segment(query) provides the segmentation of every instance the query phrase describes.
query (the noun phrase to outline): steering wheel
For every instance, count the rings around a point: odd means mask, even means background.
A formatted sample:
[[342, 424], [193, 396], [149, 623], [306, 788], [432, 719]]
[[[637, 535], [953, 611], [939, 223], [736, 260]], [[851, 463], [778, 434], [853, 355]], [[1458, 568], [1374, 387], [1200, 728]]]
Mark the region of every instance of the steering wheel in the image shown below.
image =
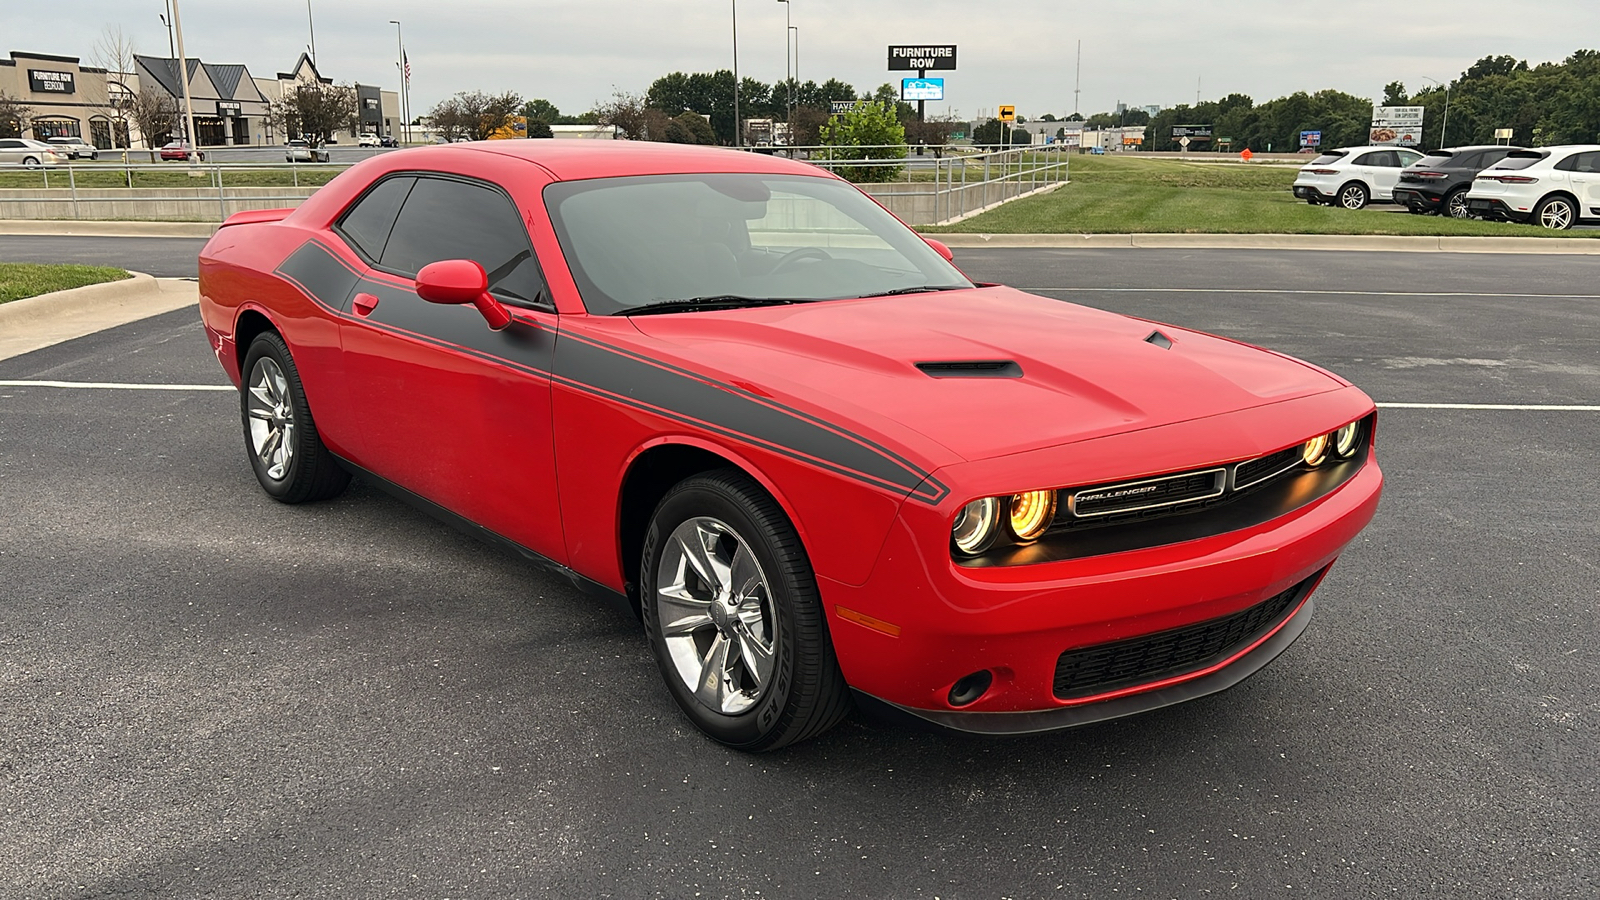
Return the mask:
[[773, 267], [771, 274], [778, 274], [795, 261], [806, 259], [833, 259], [830, 255], [818, 247], [802, 247], [784, 254]]

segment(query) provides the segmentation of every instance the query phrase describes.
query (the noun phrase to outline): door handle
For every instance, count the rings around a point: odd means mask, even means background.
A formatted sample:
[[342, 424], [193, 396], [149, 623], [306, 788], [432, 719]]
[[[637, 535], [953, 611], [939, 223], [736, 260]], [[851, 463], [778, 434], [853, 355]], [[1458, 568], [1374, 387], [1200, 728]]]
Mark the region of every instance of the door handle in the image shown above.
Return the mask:
[[379, 302], [379, 298], [369, 293], [359, 292], [353, 297], [353, 308], [357, 315], [364, 317], [369, 316], [374, 310]]

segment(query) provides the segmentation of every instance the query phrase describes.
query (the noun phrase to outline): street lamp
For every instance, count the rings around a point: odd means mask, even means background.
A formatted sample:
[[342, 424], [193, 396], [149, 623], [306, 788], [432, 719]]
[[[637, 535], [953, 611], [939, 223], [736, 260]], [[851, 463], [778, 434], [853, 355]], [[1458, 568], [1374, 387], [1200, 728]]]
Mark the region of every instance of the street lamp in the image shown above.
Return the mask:
[[732, 20], [732, 48], [734, 92], [733, 91], [734, 144], [736, 148], [741, 146], [741, 123], [739, 113], [739, 77], [737, 63], [737, 31], [736, 0], [730, 0], [730, 4]]
[[1451, 90], [1450, 86], [1428, 76], [1422, 76], [1425, 80], [1430, 81], [1445, 89], [1446, 93], [1446, 98], [1444, 118], [1441, 127], [1440, 141], [1439, 143], [1441, 149], [1446, 145], [1446, 137], [1450, 104], [1450, 94]]
[[794, 84], [792, 72], [789, 36], [794, 27], [790, 22], [792, 6], [789, 0], [776, 0], [785, 5], [786, 17], [786, 29], [785, 33], [786, 49], [786, 86], [787, 92], [786, 113], [790, 135], [790, 142], [792, 140], [794, 93]]
[[410, 144], [409, 126], [410, 121], [409, 110], [409, 76], [406, 70], [405, 57], [401, 24], [400, 20], [388, 20], [397, 26], [397, 61], [401, 82], [400, 96], [402, 124], [402, 136], [405, 143]]

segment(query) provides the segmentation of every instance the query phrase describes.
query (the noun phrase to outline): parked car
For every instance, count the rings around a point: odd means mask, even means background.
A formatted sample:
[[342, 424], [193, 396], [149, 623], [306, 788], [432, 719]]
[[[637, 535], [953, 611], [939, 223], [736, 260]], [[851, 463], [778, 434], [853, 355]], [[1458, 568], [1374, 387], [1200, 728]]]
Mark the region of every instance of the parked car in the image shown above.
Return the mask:
[[329, 151], [314, 146], [306, 140], [294, 139], [286, 142], [285, 147], [286, 162], [329, 162], [331, 157]]
[[363, 133], [358, 136], [358, 147], [378, 147], [382, 145], [380, 139], [376, 134], [368, 133]]
[[17, 138], [2, 138], [0, 142], [0, 164], [19, 165], [29, 168], [54, 167], [68, 158], [63, 151], [47, 143], [29, 139]]
[[1392, 202], [1394, 189], [1398, 182], [1401, 169], [1421, 159], [1423, 154], [1410, 148], [1380, 145], [1336, 149], [1326, 151], [1300, 169], [1292, 188], [1294, 196], [1314, 205], [1322, 203], [1358, 211], [1372, 202]]
[[1514, 151], [1500, 162], [1477, 175], [1467, 195], [1467, 206], [1472, 215], [1490, 219], [1535, 224], [1548, 229], [1564, 230], [1582, 222], [1600, 219], [1600, 145], [1574, 145], [1539, 149]]
[[174, 160], [181, 161], [188, 159], [192, 150], [196, 159], [203, 161], [205, 157], [204, 152], [196, 150], [189, 144], [183, 141], [171, 141], [160, 148], [160, 159], [164, 161]]
[[84, 141], [81, 137], [58, 136], [49, 138], [47, 142], [70, 157], [94, 160], [98, 155], [98, 150], [92, 145]]
[[368, 160], [338, 176], [294, 210], [244, 212], [227, 221], [199, 254], [199, 300], [209, 343], [238, 393], [248, 461], [265, 493], [287, 504], [335, 497], [355, 473], [637, 612], [669, 692], [687, 718], [714, 739], [744, 750], [768, 750], [825, 732], [859, 699], [949, 728], [992, 735], [1037, 732], [1132, 714], [1226, 689], [1269, 663], [1307, 627], [1313, 589], [1374, 514], [1383, 479], [1373, 452], [1375, 404], [1355, 386], [1322, 369], [1234, 341], [968, 280], [943, 246], [914, 232], [851, 184], [807, 163], [709, 148], [627, 142], [523, 140], [419, 148]]
[[1394, 202], [1406, 207], [1414, 214], [1446, 214], [1453, 218], [1470, 218], [1466, 197], [1475, 176], [1481, 171], [1497, 163], [1512, 152], [1522, 148], [1492, 145], [1463, 147], [1431, 151], [1422, 159], [1403, 169], [1393, 194]]
[[398, 147], [398, 141], [391, 135], [382, 135], [379, 140], [379, 145], [382, 147], [389, 148]]

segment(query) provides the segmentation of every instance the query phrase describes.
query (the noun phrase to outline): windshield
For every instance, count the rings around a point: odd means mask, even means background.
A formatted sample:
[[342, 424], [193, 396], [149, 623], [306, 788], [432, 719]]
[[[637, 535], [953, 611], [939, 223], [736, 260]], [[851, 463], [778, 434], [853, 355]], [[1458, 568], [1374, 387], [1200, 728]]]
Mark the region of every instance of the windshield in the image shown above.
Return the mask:
[[619, 314], [665, 301], [716, 298], [724, 305], [854, 298], [883, 293], [972, 286], [971, 282], [919, 237], [851, 185], [820, 177], [743, 174], [703, 174], [596, 179], [553, 184], [545, 190], [546, 205], [587, 309], [591, 314]]
[[1423, 169], [1449, 166], [1452, 161], [1453, 154], [1446, 152], [1437, 152], [1423, 158], [1412, 164], [1413, 168]]
[[1493, 167], [1494, 170], [1521, 170], [1529, 167], [1545, 158], [1547, 154], [1540, 151], [1521, 151], [1510, 154], [1498, 164]]

